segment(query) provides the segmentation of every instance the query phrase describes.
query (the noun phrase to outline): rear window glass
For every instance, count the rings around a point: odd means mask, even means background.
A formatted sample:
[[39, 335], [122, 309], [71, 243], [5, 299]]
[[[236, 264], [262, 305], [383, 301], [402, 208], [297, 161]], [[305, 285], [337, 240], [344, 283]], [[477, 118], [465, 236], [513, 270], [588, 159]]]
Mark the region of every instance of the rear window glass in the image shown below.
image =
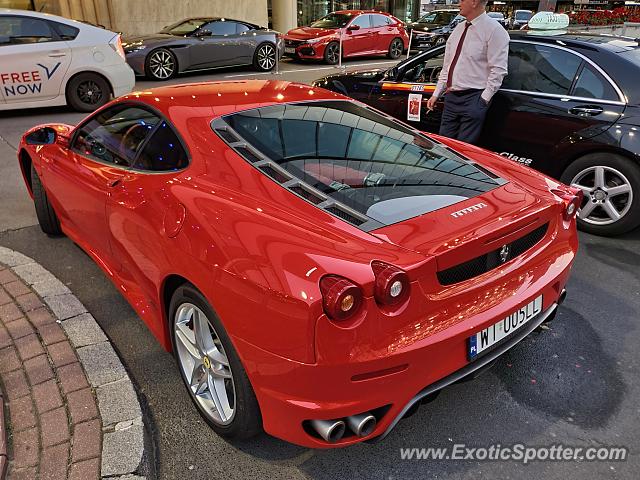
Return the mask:
[[384, 224], [390, 224], [470, 198], [495, 188], [504, 181], [404, 125], [351, 102], [332, 101], [277, 105], [240, 112], [223, 117], [226, 124], [263, 155], [299, 179], [337, 201]]

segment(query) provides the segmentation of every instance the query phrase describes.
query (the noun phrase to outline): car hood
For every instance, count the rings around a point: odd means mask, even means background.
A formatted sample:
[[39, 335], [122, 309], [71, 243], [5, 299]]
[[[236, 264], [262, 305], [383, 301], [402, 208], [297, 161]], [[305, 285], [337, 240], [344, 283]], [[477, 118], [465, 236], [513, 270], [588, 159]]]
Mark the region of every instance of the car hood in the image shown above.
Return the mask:
[[373, 82], [377, 82], [383, 79], [386, 69], [370, 69], [366, 70], [360, 70], [338, 74], [329, 75], [318, 79], [313, 82], [314, 86], [323, 87], [323, 82], [327, 82], [333, 80], [340, 80], [347, 79], [352, 81]]
[[285, 36], [285, 38], [298, 39], [304, 39], [304, 40], [327, 36], [336, 34], [340, 29], [330, 29], [307, 27], [300, 27], [290, 30]]
[[128, 37], [123, 39], [123, 48], [126, 50], [128, 47], [136, 45], [153, 45], [172, 42], [180, 38], [185, 38], [167, 34], [155, 33], [153, 34], [145, 35]]
[[423, 31], [430, 31], [441, 28], [447, 25], [448, 24], [432, 23], [425, 23], [413, 22], [408, 24], [407, 25], [408, 29], [411, 29]]

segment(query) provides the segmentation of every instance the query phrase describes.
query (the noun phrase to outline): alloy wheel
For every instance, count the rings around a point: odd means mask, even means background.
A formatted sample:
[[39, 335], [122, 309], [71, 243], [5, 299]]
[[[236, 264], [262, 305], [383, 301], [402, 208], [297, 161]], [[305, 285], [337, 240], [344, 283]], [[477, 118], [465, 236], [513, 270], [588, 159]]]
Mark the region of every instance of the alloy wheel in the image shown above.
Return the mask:
[[228, 358], [221, 343], [220, 339], [205, 313], [195, 305], [190, 303], [183, 303], [176, 311], [174, 321], [174, 330], [178, 361], [193, 397], [207, 417], [217, 425], [227, 425], [231, 423], [235, 415], [236, 409], [236, 398], [234, 381]]
[[394, 58], [398, 58], [402, 53], [403, 46], [401, 41], [397, 39], [396, 38], [391, 45], [391, 56]]
[[582, 190], [584, 194], [584, 199], [577, 216], [585, 223], [596, 225], [608, 225], [618, 221], [629, 212], [632, 204], [633, 194], [631, 183], [621, 172], [611, 167], [599, 165], [581, 170], [571, 181], [571, 186]]
[[104, 94], [101, 87], [93, 80], [86, 80], [78, 84], [77, 91], [77, 95], [80, 100], [84, 103], [88, 105], [95, 105], [99, 103], [102, 99]]
[[271, 44], [267, 44], [262, 46], [261, 46], [257, 53], [257, 60], [259, 67], [263, 70], [268, 71], [272, 69], [275, 65], [276, 59], [275, 55], [275, 50]]
[[440, 46], [446, 43], [446, 40], [442, 37], [440, 37], [436, 40], [435, 45], [436, 46]]
[[161, 50], [151, 54], [149, 61], [149, 68], [154, 77], [161, 79], [167, 79], [171, 77], [175, 70], [175, 62], [171, 54], [166, 51]]
[[339, 46], [336, 44], [331, 43], [327, 47], [327, 59], [329, 63], [334, 64], [338, 62], [339, 50]]

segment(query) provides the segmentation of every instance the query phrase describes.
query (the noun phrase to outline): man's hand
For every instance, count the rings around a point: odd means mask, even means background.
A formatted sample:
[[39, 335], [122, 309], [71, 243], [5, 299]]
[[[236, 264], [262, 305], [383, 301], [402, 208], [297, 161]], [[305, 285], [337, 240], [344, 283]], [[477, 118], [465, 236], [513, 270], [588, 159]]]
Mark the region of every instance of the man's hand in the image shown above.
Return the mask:
[[432, 95], [428, 100], [426, 105], [428, 110], [433, 110], [434, 107], [437, 100], [437, 97], [436, 97]]

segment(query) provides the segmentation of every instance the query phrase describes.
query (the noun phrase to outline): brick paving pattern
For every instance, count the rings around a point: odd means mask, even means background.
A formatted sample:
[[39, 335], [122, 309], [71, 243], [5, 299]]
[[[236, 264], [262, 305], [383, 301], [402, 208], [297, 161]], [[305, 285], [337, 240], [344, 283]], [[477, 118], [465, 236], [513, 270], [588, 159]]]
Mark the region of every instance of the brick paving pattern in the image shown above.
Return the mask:
[[89, 480], [100, 478], [102, 439], [102, 426], [94, 390], [90, 386], [84, 371], [65, 333], [37, 295], [14, 273], [0, 264], [0, 375], [4, 396], [5, 426], [8, 443], [4, 452], [0, 441], [0, 466], [7, 464], [7, 479], [52, 480], [75, 478]]

